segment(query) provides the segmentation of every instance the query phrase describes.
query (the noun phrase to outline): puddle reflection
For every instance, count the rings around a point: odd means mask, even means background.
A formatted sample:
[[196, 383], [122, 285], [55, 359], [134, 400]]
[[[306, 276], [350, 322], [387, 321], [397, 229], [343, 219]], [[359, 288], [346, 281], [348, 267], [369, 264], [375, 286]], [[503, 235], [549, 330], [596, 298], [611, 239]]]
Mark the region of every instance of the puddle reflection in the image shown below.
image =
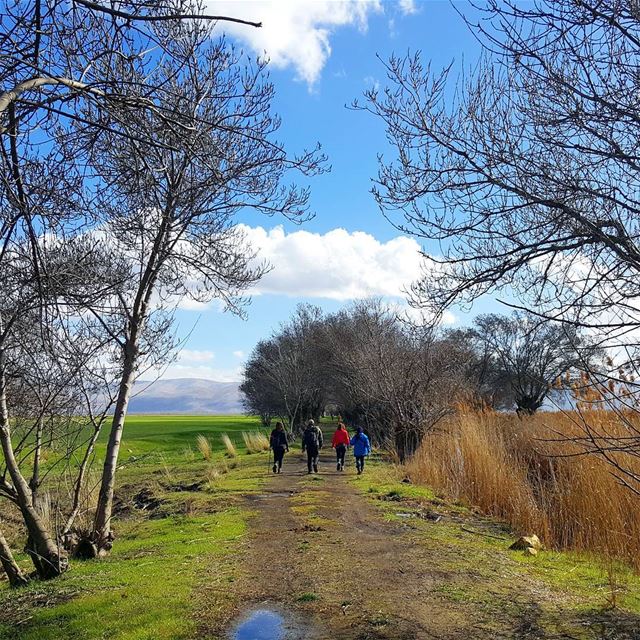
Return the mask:
[[236, 640], [282, 640], [284, 636], [283, 618], [278, 614], [272, 611], [266, 610], [257, 610], [252, 613], [248, 619], [238, 626], [233, 637]]

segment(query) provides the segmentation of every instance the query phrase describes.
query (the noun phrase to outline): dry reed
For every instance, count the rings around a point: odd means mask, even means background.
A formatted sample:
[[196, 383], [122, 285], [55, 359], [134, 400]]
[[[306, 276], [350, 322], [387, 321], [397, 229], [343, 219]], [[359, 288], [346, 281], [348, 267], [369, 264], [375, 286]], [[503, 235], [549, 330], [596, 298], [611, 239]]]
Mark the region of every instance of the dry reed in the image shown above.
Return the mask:
[[226, 449], [228, 457], [235, 458], [237, 455], [237, 451], [235, 445], [228, 435], [229, 434], [223, 433], [221, 437], [222, 442]]
[[[570, 442], [558, 440], [559, 432], [570, 438], [577, 435], [574, 416], [558, 413], [543, 413], [520, 420], [515, 415], [484, 412], [460, 411], [440, 432], [429, 435], [407, 467], [410, 477], [450, 496], [477, 506], [486, 513], [508, 522], [517, 533], [537, 533], [549, 547], [592, 552], [627, 561], [640, 570], [640, 513], [637, 496], [619, 483], [612, 474], [612, 467], [594, 455], [570, 456], [577, 451]], [[606, 429], [613, 430], [615, 417], [603, 411], [593, 412], [589, 421], [606, 421]], [[629, 456], [624, 464], [640, 473], [640, 461]]]
[[196, 441], [197, 447], [203, 457], [206, 461], [210, 461], [212, 458], [212, 449], [210, 441], [203, 435], [201, 434], [196, 437]]
[[269, 440], [266, 435], [258, 431], [253, 432], [243, 432], [242, 435], [248, 453], [251, 454], [269, 450]]

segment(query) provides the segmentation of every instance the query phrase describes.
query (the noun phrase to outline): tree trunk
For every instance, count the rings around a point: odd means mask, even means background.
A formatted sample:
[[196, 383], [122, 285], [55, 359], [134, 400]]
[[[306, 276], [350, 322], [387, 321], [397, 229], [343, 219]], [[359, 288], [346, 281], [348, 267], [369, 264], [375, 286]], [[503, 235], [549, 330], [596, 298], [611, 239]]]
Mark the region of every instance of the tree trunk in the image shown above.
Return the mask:
[[2, 532], [0, 530], [0, 563], [8, 577], [9, 583], [11, 587], [18, 587], [28, 585], [28, 579], [14, 560], [11, 550]]
[[125, 350], [125, 360], [107, 447], [92, 537], [100, 555], [106, 555], [112, 547], [113, 537], [111, 529], [111, 523], [115, 478], [122, 435], [129, 401], [134, 380], [137, 355], [137, 331], [128, 340]]
[[94, 433], [85, 451], [74, 485], [72, 504], [72, 508], [69, 516], [61, 532], [63, 537], [69, 534], [80, 511], [81, 494], [85, 479], [88, 466], [98, 438], [101, 430], [101, 423], [94, 427]]
[[40, 484], [40, 464], [42, 449], [42, 443], [43, 421], [42, 416], [39, 416], [37, 425], [34, 452], [33, 473], [29, 484], [32, 492], [32, 502], [35, 508], [37, 503], [38, 491]]
[[25, 478], [20, 471], [13, 449], [6, 398], [6, 387], [4, 373], [2, 366], [3, 355], [0, 350], [0, 440], [7, 469], [16, 492], [16, 502], [22, 513], [25, 524], [29, 533], [29, 543], [26, 549], [31, 557], [39, 577], [45, 579], [56, 577], [68, 569], [68, 559], [66, 555], [52, 539], [40, 515], [33, 504], [31, 489]]

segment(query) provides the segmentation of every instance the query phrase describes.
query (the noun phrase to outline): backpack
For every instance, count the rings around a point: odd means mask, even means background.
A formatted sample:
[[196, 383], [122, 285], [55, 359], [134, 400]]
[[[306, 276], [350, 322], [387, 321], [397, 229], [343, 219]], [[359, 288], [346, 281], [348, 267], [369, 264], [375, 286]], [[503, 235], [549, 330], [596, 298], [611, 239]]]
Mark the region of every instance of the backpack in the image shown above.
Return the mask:
[[308, 447], [312, 447], [319, 448], [319, 430], [316, 426], [306, 429], [304, 433], [304, 444]]

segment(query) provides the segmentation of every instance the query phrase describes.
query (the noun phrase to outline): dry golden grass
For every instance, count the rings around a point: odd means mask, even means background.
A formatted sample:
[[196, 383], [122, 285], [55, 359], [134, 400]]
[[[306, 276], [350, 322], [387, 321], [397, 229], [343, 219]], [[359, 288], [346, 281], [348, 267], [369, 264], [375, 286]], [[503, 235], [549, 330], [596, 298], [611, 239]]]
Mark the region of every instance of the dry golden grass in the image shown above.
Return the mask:
[[[594, 455], [566, 457], [578, 451], [573, 444], [558, 441], [558, 433], [571, 437], [579, 434], [574, 414], [542, 413], [522, 420], [513, 415], [462, 410], [442, 430], [427, 437], [419, 451], [406, 466], [413, 481], [426, 483], [442, 492], [476, 506], [486, 513], [506, 521], [519, 533], [537, 533], [549, 547], [595, 552], [627, 561], [640, 570], [640, 519], [639, 498], [621, 484], [611, 473], [612, 467]], [[614, 415], [603, 411], [594, 411], [585, 418], [597, 428], [611, 432], [616, 427]], [[640, 473], [640, 461], [630, 456], [620, 462]]]
[[269, 450], [269, 440], [265, 434], [257, 431], [253, 432], [243, 432], [242, 435], [248, 453], [251, 454]]
[[226, 449], [227, 453], [229, 457], [233, 458], [237, 456], [237, 451], [235, 445], [228, 435], [229, 434], [223, 433], [221, 437], [222, 442]]
[[203, 435], [201, 434], [196, 437], [196, 441], [197, 447], [203, 457], [206, 461], [210, 461], [212, 458], [212, 447], [210, 441]]

